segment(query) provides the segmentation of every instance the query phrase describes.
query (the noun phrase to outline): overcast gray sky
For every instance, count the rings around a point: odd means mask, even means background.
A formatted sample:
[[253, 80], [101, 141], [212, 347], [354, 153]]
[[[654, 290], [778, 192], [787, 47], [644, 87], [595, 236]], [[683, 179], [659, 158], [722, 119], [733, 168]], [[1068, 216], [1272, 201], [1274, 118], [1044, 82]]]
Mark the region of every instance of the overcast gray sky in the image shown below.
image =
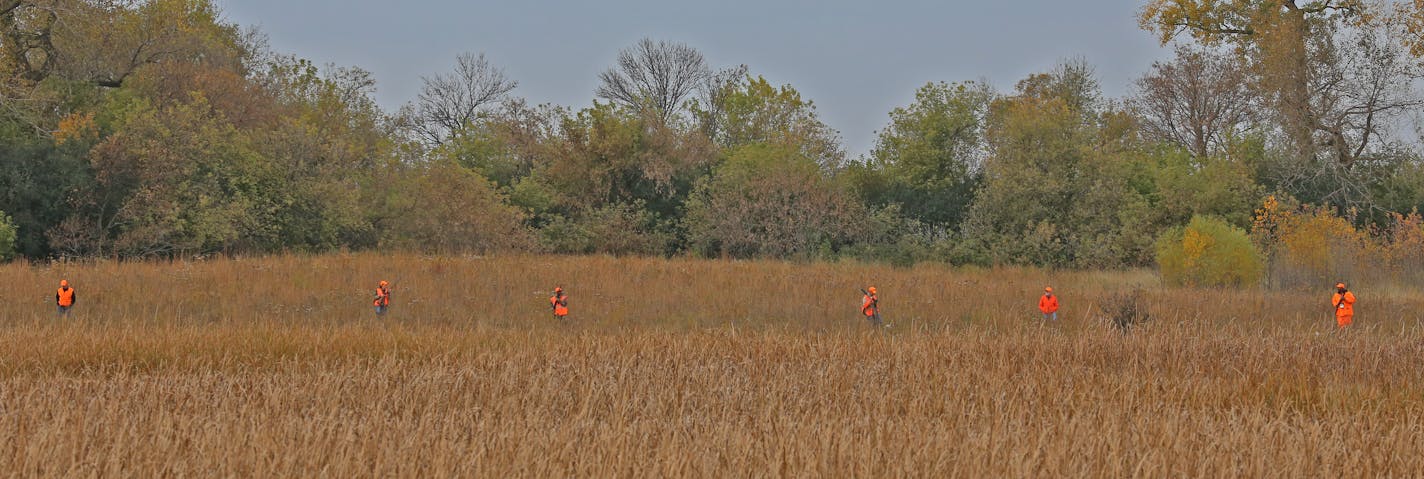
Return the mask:
[[262, 29], [278, 52], [295, 54], [321, 64], [361, 67], [374, 73], [379, 82], [378, 101], [390, 111], [414, 99], [422, 76], [449, 70], [460, 51], [482, 52], [521, 84], [516, 93], [534, 103], [552, 103], [579, 108], [591, 104], [598, 74], [611, 65], [618, 51], [644, 37], [682, 42], [702, 50], [714, 67], [745, 64], [774, 83], [789, 83], [815, 102], [825, 121], [841, 132], [852, 155], [867, 153], [891, 109], [911, 102], [915, 88], [931, 81], [987, 80], [1003, 91], [1028, 74], [1047, 70], [1063, 59], [1082, 57], [1095, 66], [1107, 95], [1119, 96], [1129, 91], [1132, 80], [1168, 53], [1148, 34], [1139, 30], [1134, 15], [1144, 0], [702, 0], [530, 0], [522, 1], [382, 0], [219, 0], [229, 21]]

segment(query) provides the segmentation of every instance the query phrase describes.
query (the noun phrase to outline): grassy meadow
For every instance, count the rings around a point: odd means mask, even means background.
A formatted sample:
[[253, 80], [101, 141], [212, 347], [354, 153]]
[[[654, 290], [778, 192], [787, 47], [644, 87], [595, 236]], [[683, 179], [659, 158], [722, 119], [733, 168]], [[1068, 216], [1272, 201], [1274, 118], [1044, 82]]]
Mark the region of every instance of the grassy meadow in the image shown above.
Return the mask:
[[[442, 257], [360, 254], [167, 263], [13, 264], [0, 267], [6, 304], [0, 319], [0, 470], [18, 476], [141, 477], [192, 476], [381, 477], [482, 476], [946, 477], [1099, 476], [1415, 476], [1424, 474], [1424, 292], [1403, 288], [1359, 289], [1355, 330], [1334, 332], [1327, 284], [1317, 291], [1165, 289], [1151, 272], [1053, 272], [1025, 269], [892, 268], [878, 265], [559, 257]], [[874, 332], [857, 315], [860, 286], [879, 286], [889, 330]], [[1039, 322], [1035, 300], [1046, 283], [1055, 286], [1065, 306], [1056, 325]], [[76, 285], [80, 301], [70, 318], [57, 319], [51, 302], [60, 277]], [[395, 286], [391, 313], [377, 320], [369, 307], [375, 283], [383, 278]], [[573, 315], [563, 324], [550, 317], [547, 299], [555, 284], [568, 289]], [[1114, 323], [1130, 302], [1142, 320], [1125, 331]]]

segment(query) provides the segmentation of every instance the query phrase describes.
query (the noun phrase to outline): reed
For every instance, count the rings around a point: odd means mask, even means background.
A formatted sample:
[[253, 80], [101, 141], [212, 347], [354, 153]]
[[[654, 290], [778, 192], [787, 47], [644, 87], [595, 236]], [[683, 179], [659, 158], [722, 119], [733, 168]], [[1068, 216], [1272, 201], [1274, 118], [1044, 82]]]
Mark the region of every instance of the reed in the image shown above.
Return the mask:
[[[890, 268], [872, 265], [546, 257], [436, 257], [365, 254], [169, 263], [18, 264], [1, 267], [9, 303], [0, 321], [0, 470], [23, 476], [775, 476], [1414, 476], [1424, 473], [1424, 332], [1419, 327], [1424, 295], [1404, 289], [1360, 292], [1356, 329], [1341, 334], [1329, 327], [1328, 288], [1321, 293], [1168, 289], [1149, 273], [1055, 272], [1021, 269]], [[878, 285], [892, 329], [873, 333], [856, 314], [859, 286]], [[1104, 304], [1137, 289], [1150, 319], [1125, 331], [1114, 327]], [[1052, 282], [1065, 302], [1060, 324], [1043, 325], [1034, 311], [1038, 291]], [[54, 318], [51, 287], [62, 276], [79, 287], [80, 303], [70, 318]], [[392, 313], [378, 321], [368, 307], [374, 283], [381, 278], [396, 286]], [[550, 317], [546, 296], [557, 283], [570, 291], [573, 316], [563, 324]]]

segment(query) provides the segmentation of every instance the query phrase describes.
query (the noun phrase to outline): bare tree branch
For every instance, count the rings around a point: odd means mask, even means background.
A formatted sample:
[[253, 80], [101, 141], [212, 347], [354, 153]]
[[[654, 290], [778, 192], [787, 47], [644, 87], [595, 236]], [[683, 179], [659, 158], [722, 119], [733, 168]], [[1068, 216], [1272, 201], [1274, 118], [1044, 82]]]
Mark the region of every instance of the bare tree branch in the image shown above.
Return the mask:
[[1340, 41], [1326, 42], [1312, 60], [1313, 96], [1311, 107], [1318, 120], [1315, 125], [1319, 145], [1326, 148], [1335, 161], [1347, 169], [1373, 152], [1371, 146], [1384, 143], [1401, 115], [1424, 105], [1424, 97], [1419, 92], [1416, 82], [1424, 77], [1424, 70], [1407, 56], [1406, 30], [1400, 25], [1385, 21], [1379, 24], [1348, 28], [1336, 34]]
[[13, 0], [6, 0], [0, 6], [0, 53], [17, 71], [13, 72], [17, 77], [32, 82], [37, 82], [47, 77], [54, 67], [57, 55], [54, 45], [52, 31], [58, 19], [57, 15], [53, 9], [33, 1]]
[[706, 137], [715, 141], [722, 137], [722, 126], [719, 120], [724, 112], [726, 97], [747, 78], [749, 68], [745, 64], [735, 67], [723, 69], [708, 75], [691, 108], [694, 118]]
[[1307, 14], [1311, 14], [1329, 12], [1343, 12], [1349, 14], [1359, 14], [1362, 10], [1363, 6], [1359, 0], [1346, 0], [1336, 1], [1332, 0], [1312, 2], [1305, 5], [1298, 5], [1297, 0], [1282, 0], [1283, 6], [1289, 10], [1299, 11]]
[[0, 15], [5, 15], [9, 14], [25, 3], [20, 0], [0, 0]]
[[683, 101], [700, 88], [704, 87], [711, 73], [702, 54], [693, 48], [681, 43], [656, 42], [645, 38], [632, 47], [620, 52], [616, 66], [600, 75], [601, 85], [595, 90], [598, 97], [638, 109], [653, 109], [665, 123], [676, 116], [684, 106]]
[[1249, 88], [1248, 73], [1233, 59], [1205, 50], [1193, 50], [1181, 46], [1172, 62], [1154, 64], [1152, 71], [1137, 81], [1137, 94], [1129, 101], [1142, 118], [1144, 132], [1149, 139], [1179, 144], [1199, 158], [1222, 152], [1230, 139], [1257, 120], [1255, 95]]
[[424, 85], [413, 108], [413, 129], [426, 142], [433, 145], [443, 144], [476, 121], [483, 111], [507, 98], [519, 83], [508, 78], [503, 70], [493, 66], [483, 54], [463, 53], [458, 58], [454, 72], [423, 78]]

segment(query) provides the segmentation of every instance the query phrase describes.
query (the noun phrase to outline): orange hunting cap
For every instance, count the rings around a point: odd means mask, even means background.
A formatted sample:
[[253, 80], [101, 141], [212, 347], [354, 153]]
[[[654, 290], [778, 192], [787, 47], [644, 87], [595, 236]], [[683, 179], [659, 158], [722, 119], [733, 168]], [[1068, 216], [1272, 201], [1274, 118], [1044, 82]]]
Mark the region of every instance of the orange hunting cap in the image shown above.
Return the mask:
[[63, 287], [67, 287], [69, 286], [69, 282], [66, 280], [61, 280], [60, 282], [60, 286]]
[[388, 286], [389, 283], [387, 281], [383, 280], [379, 282], [380, 287], [381, 286]]
[[556, 287], [554, 290], [556, 293], [563, 292], [563, 288], [561, 287]]
[[868, 292], [872, 294], [877, 294], [877, 290], [876, 287], [872, 286], [868, 288]]
[[1053, 291], [1053, 288], [1051, 287], [1045, 287], [1045, 292], [1050, 293], [1054, 292]]
[[1337, 283], [1336, 287], [1339, 288], [1346, 288], [1346, 284], [1342, 282], [1341, 283]]

